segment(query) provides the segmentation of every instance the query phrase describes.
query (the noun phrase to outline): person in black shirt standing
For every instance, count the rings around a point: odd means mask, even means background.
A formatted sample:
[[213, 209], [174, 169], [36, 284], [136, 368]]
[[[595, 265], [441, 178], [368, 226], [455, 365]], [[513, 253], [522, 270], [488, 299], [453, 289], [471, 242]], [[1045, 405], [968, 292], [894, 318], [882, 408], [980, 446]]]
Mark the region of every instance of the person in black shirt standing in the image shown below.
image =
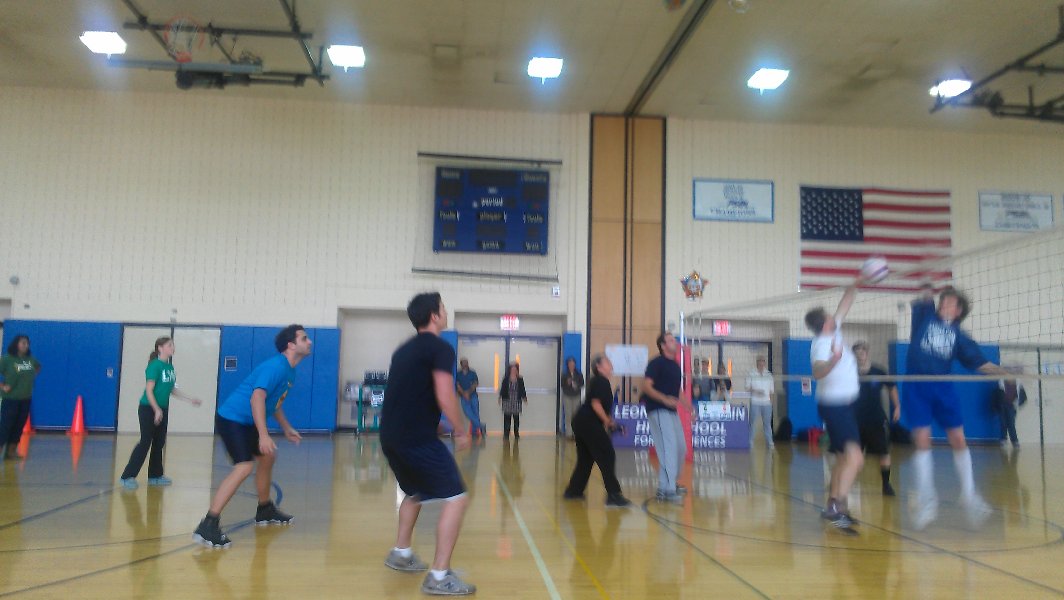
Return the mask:
[[407, 313], [418, 334], [397, 349], [392, 357], [381, 416], [380, 439], [382, 450], [405, 496], [400, 506], [396, 545], [385, 560], [386, 566], [399, 571], [425, 571], [430, 567], [420, 560], [411, 549], [413, 531], [423, 502], [443, 501], [437, 532], [436, 553], [432, 567], [422, 583], [423, 593], [441, 595], [467, 595], [475, 592], [476, 587], [463, 581], [450, 568], [450, 560], [468, 504], [466, 489], [454, 458], [435, 432], [442, 412], [454, 426], [455, 451], [465, 450], [470, 447], [471, 439], [456, 400], [454, 374], [456, 354], [453, 348], [438, 336], [448, 325], [448, 315], [439, 293], [426, 293], [415, 296], [408, 305]]
[[[900, 417], [900, 405], [896, 384], [872, 379], [861, 380], [859, 396], [854, 405], [862, 449], [867, 453], [879, 455], [882, 481], [882, 493], [886, 496], [894, 496], [895, 492], [890, 482], [891, 459], [889, 437], [889, 423], [897, 422]], [[871, 363], [867, 343], [862, 340], [854, 344], [852, 348], [858, 363], [858, 372], [861, 377], [886, 376], [887, 372], [880, 366]], [[881, 394], [885, 386], [889, 391], [891, 414], [889, 422], [883, 408]]]
[[631, 503], [623, 495], [615, 473], [616, 454], [609, 434], [618, 428], [612, 416], [613, 394], [609, 379], [613, 371], [611, 362], [605, 355], [599, 354], [592, 360], [592, 375], [587, 393], [587, 399], [580, 407], [571, 421], [577, 452], [577, 462], [564, 495], [565, 499], [582, 499], [594, 464], [598, 464], [607, 494], [606, 507], [628, 507]]

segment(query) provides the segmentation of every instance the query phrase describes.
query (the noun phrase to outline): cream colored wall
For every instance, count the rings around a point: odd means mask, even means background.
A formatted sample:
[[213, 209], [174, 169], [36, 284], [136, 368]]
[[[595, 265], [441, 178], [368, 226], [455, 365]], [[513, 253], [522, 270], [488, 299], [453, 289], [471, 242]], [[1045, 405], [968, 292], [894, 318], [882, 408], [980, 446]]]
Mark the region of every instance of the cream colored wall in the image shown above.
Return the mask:
[[[951, 191], [954, 252], [961, 253], [1009, 239], [1022, 243], [1025, 235], [980, 231], [978, 193], [981, 189], [1053, 193], [1057, 223], [1061, 222], [1060, 200], [1064, 187], [1064, 138], [1058, 135], [1034, 136], [981, 135], [945, 132], [695, 121], [670, 118], [668, 127], [666, 319], [675, 320], [680, 309], [690, 314], [701, 308], [719, 318], [749, 314], [768, 298], [784, 297], [780, 305], [758, 316], [787, 317], [791, 322], [791, 336], [809, 337], [800, 319], [806, 305], [835, 306], [839, 293], [796, 295], [799, 269], [799, 186], [803, 185], [874, 186]], [[1060, 256], [1060, 243], [1048, 242], [1031, 249], [968, 258], [955, 268], [957, 284], [971, 288], [977, 301], [969, 326], [986, 340], [1059, 342], [1064, 325], [1064, 295], [1058, 268], [1032, 260], [1031, 254]], [[772, 224], [694, 221], [692, 217], [692, 179], [713, 178], [770, 180], [775, 182], [775, 218]], [[1047, 288], [1036, 298], [1044, 320], [1027, 327], [1018, 313], [1013, 321], [1000, 317], [1006, 308], [995, 300], [1016, 295], [1016, 286], [1038, 277]], [[872, 322], [892, 322], [901, 318], [898, 335], [907, 335], [908, 310], [899, 311], [896, 302], [910, 298], [891, 295], [880, 298], [866, 296], [855, 309], [856, 319]], [[678, 278], [696, 268], [710, 281], [701, 305], [684, 301]]]
[[[218, 93], [156, 94], [0, 87], [0, 146], [7, 150], [0, 164], [5, 221], [0, 243], [1, 295], [13, 296], [14, 318], [168, 322], [173, 307], [183, 322], [266, 324], [298, 321], [310, 326], [337, 326], [339, 309], [401, 309], [415, 292], [439, 289], [451, 310], [493, 310], [502, 304], [515, 312], [563, 315], [568, 329], [585, 328], [588, 132], [588, 116], [406, 108], [252, 99]], [[417, 224], [431, 211], [419, 189], [418, 152], [560, 160], [563, 164], [551, 216], [561, 298], [551, 299], [552, 284], [412, 274]], [[8, 270], [23, 280], [18, 289], [7, 289]]]

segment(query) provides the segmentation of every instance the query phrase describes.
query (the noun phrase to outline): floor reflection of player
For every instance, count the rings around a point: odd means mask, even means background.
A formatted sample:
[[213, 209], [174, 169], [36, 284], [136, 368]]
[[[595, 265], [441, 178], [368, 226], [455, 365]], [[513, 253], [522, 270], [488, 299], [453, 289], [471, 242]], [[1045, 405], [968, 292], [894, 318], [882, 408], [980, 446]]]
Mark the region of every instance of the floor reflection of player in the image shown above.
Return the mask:
[[516, 440], [504, 439], [502, 445], [502, 472], [503, 478], [508, 487], [513, 497], [520, 497], [522, 493], [524, 477], [520, 457], [520, 442]]
[[570, 579], [575, 589], [586, 586], [589, 570], [594, 578], [598, 580], [599, 584], [605, 586], [612, 580], [619, 528], [621, 520], [621, 513], [616, 511], [605, 511], [606, 525], [597, 542], [591, 530], [588, 510], [579, 504], [567, 503], [563, 506], [573, 537], [576, 551], [573, 555], [573, 561], [570, 571]]
[[[162, 509], [164, 496], [160, 487], [149, 487], [146, 496], [147, 508], [143, 511], [138, 494], [130, 493], [119, 494], [125, 514], [127, 524], [130, 528], [133, 542], [129, 544], [130, 550], [130, 565], [148, 557], [158, 556], [161, 552]], [[155, 586], [159, 572], [160, 560], [148, 560], [138, 566], [133, 578], [133, 597], [148, 598], [156, 592]]]

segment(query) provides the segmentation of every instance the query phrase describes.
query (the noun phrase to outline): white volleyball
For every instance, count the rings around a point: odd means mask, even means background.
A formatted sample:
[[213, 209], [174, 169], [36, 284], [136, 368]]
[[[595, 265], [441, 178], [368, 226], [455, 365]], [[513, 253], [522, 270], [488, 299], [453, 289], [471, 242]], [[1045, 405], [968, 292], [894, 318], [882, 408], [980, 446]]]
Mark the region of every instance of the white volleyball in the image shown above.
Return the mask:
[[877, 283], [885, 279], [889, 273], [889, 269], [888, 264], [885, 258], [880, 256], [874, 256], [865, 260], [861, 268], [861, 274], [863, 279], [870, 283]]

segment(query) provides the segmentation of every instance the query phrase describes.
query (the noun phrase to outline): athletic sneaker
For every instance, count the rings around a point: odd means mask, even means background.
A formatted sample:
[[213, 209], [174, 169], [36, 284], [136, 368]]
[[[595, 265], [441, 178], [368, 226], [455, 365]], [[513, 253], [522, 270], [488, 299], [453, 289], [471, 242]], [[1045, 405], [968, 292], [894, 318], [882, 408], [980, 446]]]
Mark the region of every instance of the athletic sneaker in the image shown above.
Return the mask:
[[607, 497], [605, 504], [607, 508], [626, 508], [631, 506], [631, 502], [621, 494], [612, 494]]
[[123, 488], [127, 490], [136, 490], [138, 487], [138, 481], [134, 478], [121, 478], [120, 482]]
[[148, 486], [168, 486], [172, 485], [172, 479], [165, 476], [159, 476], [161, 477], [148, 478]]
[[896, 495], [895, 490], [889, 482], [884, 482], [882, 488], [882, 493], [884, 496], [888, 496], [892, 497]]
[[421, 588], [422, 592], [431, 595], [469, 595], [475, 593], [476, 589], [475, 585], [463, 582], [454, 571], [448, 570], [444, 578], [437, 581], [431, 572], [426, 575]]
[[281, 512], [271, 500], [267, 504], [259, 505], [257, 509], [255, 519], [256, 525], [262, 526], [273, 524], [279, 524], [286, 525], [291, 523], [293, 519], [292, 515]]
[[821, 518], [829, 521], [832, 525], [838, 529], [856, 533], [853, 529], [855, 523], [851, 517], [847, 514], [838, 510], [835, 506], [824, 509], [821, 513]]
[[231, 541], [221, 530], [218, 518], [205, 517], [198, 526], [193, 535], [193, 540], [208, 547], [225, 548], [231, 545]]
[[655, 499], [660, 502], [675, 504], [683, 504], [683, 498], [680, 494], [666, 492], [661, 490], [656, 491]]
[[428, 570], [429, 566], [412, 553], [407, 557], [405, 557], [397, 551], [392, 549], [383, 563], [388, 567], [398, 571], [412, 572], [417, 571], [424, 571]]
[[961, 505], [965, 511], [968, 524], [971, 528], [980, 528], [992, 514], [993, 510], [984, 500], [977, 495], [972, 495], [971, 497], [961, 497]]
[[677, 485], [675, 491], [676, 495], [686, 495], [688, 492], [688, 488], [685, 487], [680, 485]]
[[912, 524], [915, 530], [922, 530], [937, 518], [938, 510], [938, 500], [936, 496], [932, 495], [924, 495], [918, 494], [910, 507]]

